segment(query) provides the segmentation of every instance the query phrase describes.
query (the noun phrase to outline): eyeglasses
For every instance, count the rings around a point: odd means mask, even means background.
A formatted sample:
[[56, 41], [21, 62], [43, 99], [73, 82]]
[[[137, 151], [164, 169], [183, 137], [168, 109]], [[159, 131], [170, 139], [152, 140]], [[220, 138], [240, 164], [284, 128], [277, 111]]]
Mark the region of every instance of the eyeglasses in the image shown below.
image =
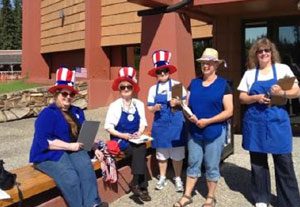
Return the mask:
[[70, 93], [63, 91], [65, 92], [60, 92], [60, 93], [65, 99], [68, 95], [69, 96], [72, 98], [75, 96], [75, 93]]
[[169, 73], [169, 69], [167, 68], [163, 68], [165, 69], [156, 70], [155, 74], [156, 72], [156, 75], [162, 75], [162, 73], [166, 74]]
[[133, 91], [133, 86], [131, 85], [122, 85], [118, 88], [122, 91], [126, 89], [131, 91], [132, 89]]
[[267, 49], [260, 49], [256, 51], [256, 54], [262, 54], [264, 51], [266, 53], [270, 53], [271, 51], [271, 49], [269, 48], [265, 48]]

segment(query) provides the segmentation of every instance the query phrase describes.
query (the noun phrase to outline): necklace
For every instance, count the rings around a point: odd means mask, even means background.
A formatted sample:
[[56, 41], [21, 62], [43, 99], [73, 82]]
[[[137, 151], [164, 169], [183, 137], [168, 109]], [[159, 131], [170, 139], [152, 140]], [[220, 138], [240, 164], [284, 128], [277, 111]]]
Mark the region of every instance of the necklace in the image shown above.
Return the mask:
[[123, 100], [123, 106], [126, 112], [128, 113], [127, 118], [128, 121], [131, 122], [134, 120], [134, 116], [131, 112], [130, 114], [130, 108], [132, 101], [132, 99], [130, 99], [130, 102], [129, 102], [124, 99]]

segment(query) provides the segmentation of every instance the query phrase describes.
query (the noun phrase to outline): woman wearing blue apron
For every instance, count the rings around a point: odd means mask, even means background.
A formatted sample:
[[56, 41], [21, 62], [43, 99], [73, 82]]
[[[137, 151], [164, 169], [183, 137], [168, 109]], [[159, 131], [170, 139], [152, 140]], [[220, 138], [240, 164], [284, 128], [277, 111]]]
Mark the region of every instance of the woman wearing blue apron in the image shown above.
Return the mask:
[[221, 176], [219, 167], [222, 153], [224, 146], [226, 134], [226, 121], [233, 115], [233, 100], [232, 91], [226, 80], [216, 74], [217, 68], [225, 61], [218, 59], [218, 51], [212, 48], [206, 48], [201, 57], [197, 61], [201, 62], [201, 67], [202, 77], [196, 78], [192, 80], [188, 88], [188, 93], [187, 98], [188, 104], [193, 114], [188, 118], [191, 123], [189, 124], [188, 149], [188, 161], [186, 185], [184, 195], [172, 206], [177, 207], [186, 206], [192, 202], [192, 193], [198, 179], [201, 175], [201, 167], [203, 162], [205, 168], [205, 176], [207, 188], [207, 192], [206, 199], [202, 207], [216, 207], [216, 200], [215, 196], [218, 182]]
[[[175, 66], [169, 64], [171, 55], [170, 51], [160, 50], [153, 52], [153, 60], [155, 68], [149, 70], [148, 74], [153, 77], [157, 78], [158, 82], [149, 89], [148, 98], [148, 109], [154, 113], [154, 119], [151, 134], [154, 139], [152, 142], [152, 147], [156, 149], [156, 157], [158, 161], [160, 174], [159, 180], [156, 185], [156, 190], [162, 190], [167, 183], [166, 178], [166, 174], [168, 159], [171, 158], [175, 174], [175, 188], [177, 192], [183, 192], [183, 184], [181, 180], [182, 163], [185, 156], [185, 139], [184, 126], [185, 120], [182, 111], [174, 109], [175, 106], [180, 104], [180, 101], [176, 99], [171, 99], [172, 87], [180, 82], [170, 79], [170, 74], [174, 73], [177, 70]], [[178, 99], [185, 99], [186, 93], [185, 89], [182, 87], [182, 97], [178, 97]]]
[[151, 199], [147, 189], [148, 187], [148, 183], [146, 177], [146, 144], [135, 144], [129, 141], [129, 139], [134, 139], [139, 137], [144, 131], [147, 124], [145, 116], [144, 104], [140, 100], [133, 98], [133, 93], [137, 93], [139, 89], [136, 78], [136, 72], [134, 68], [130, 67], [124, 67], [119, 70], [119, 77], [113, 81], [112, 89], [120, 92], [120, 98], [110, 104], [106, 117], [104, 128], [110, 133], [111, 140], [117, 141], [121, 150], [128, 156], [132, 157], [131, 164], [133, 179], [130, 184], [130, 187], [134, 195], [143, 201], [150, 201]]
[[248, 105], [243, 118], [243, 148], [250, 152], [251, 172], [252, 179], [251, 180], [252, 194], [254, 201], [256, 207], [267, 207], [271, 200], [271, 190], [270, 177], [267, 156], [268, 153], [272, 154], [274, 160], [278, 206], [283, 207], [293, 207], [300, 206], [300, 199], [298, 186], [294, 170], [291, 152], [292, 152], [292, 133], [289, 116], [286, 110], [285, 106], [280, 106], [272, 105], [270, 96], [279, 96], [283, 98], [294, 98], [299, 96], [299, 89], [297, 80], [290, 90], [282, 90], [280, 86], [276, 85], [278, 80], [287, 77], [295, 77], [289, 66], [279, 63], [280, 57], [275, 45], [265, 37], [256, 41], [249, 50], [248, 67], [253, 69], [246, 70], [238, 88], [240, 92], [240, 103]]

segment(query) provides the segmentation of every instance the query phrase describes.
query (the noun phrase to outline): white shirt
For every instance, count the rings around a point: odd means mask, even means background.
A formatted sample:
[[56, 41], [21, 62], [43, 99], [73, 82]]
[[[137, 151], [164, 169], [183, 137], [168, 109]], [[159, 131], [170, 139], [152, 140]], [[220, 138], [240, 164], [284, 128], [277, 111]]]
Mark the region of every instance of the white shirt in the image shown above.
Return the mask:
[[[246, 92], [248, 93], [255, 80], [256, 67], [252, 69], [250, 69], [245, 72], [241, 81], [237, 89], [240, 91]], [[275, 67], [277, 76], [277, 80], [281, 79], [285, 77], [294, 77], [294, 75], [292, 71], [289, 66], [285, 64], [275, 63]], [[264, 75], [259, 72], [258, 75], [258, 80], [261, 81], [273, 79], [273, 70], [269, 70], [271, 71], [269, 73]], [[296, 84], [297, 86], [298, 82], [297, 79], [296, 79], [294, 84]]]
[[143, 124], [143, 126], [147, 126], [147, 123], [145, 115], [144, 103], [137, 99], [133, 98], [128, 110], [126, 107], [123, 107], [123, 99], [121, 98], [118, 99], [109, 105], [109, 106], [106, 117], [104, 127], [106, 130], [109, 129], [114, 129], [117, 125], [121, 117], [122, 111], [122, 110], [129, 113], [133, 114], [136, 112], [136, 108], [140, 116], [140, 128]]
[[[169, 86], [169, 81], [168, 81], [164, 83], [159, 83], [158, 94], [167, 94], [167, 101], [170, 101], [172, 96]], [[157, 84], [156, 84], [152, 86], [151, 86], [148, 93], [148, 97], [147, 102], [151, 104], [154, 104], [155, 102], [155, 98], [156, 94]], [[182, 99], [185, 99], [187, 94], [187, 93], [184, 87], [182, 87]], [[172, 86], [181, 83], [175, 80], [171, 79], [171, 86]]]

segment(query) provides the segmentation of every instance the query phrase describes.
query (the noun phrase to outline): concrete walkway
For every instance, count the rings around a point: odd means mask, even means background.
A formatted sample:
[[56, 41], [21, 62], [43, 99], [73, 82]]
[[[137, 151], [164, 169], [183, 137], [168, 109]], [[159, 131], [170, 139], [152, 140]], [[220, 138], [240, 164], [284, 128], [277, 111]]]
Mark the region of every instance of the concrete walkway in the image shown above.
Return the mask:
[[[251, 207], [250, 184], [250, 172], [249, 157], [248, 153], [241, 148], [241, 135], [235, 135], [235, 153], [225, 160], [221, 168], [222, 177], [218, 185], [217, 195], [218, 207]], [[28, 164], [28, 156], [33, 134], [35, 117], [6, 123], [0, 123], [0, 159], [2, 159], [6, 162], [5, 166], [8, 170], [24, 166], [24, 165]], [[144, 204], [145, 207], [149, 206], [164, 206], [166, 207], [171, 206], [181, 197], [181, 193], [176, 193], [170, 175], [170, 179], [167, 186], [161, 191], [154, 190], [157, 180], [155, 179], [150, 180], [149, 185], [149, 190], [152, 197], [152, 201]], [[89, 120], [100, 120], [102, 124], [101, 128], [99, 132], [99, 137], [106, 139], [108, 138], [108, 134], [103, 130], [103, 120], [104, 121], [107, 108], [103, 107], [96, 110], [89, 110], [85, 111], [86, 117]], [[206, 193], [205, 183], [201, 180], [199, 181], [193, 197], [194, 202], [189, 206], [194, 207], [198, 207], [203, 204]], [[129, 194], [124, 196], [110, 205], [112, 207], [125, 207], [138, 206], [142, 204], [134, 199], [131, 194]], [[295, 169], [298, 180], [300, 182], [300, 138], [294, 137], [294, 153], [293, 153]], [[274, 170], [272, 160], [270, 156], [270, 165], [272, 181], [272, 192], [274, 202], [276, 197], [274, 178]], [[277, 205], [273, 202], [272, 207]]]

